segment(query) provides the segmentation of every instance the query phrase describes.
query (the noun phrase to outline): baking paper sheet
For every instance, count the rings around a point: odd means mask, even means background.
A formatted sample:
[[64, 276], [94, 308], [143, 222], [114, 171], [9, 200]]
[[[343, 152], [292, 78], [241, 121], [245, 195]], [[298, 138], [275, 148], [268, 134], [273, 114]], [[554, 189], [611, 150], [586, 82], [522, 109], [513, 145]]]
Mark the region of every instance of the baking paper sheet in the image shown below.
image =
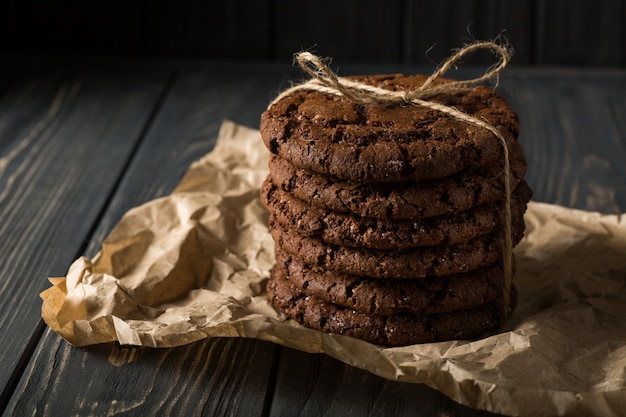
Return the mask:
[[92, 259], [81, 257], [70, 266], [66, 277], [50, 278], [52, 286], [42, 293], [42, 316], [49, 326], [73, 345], [84, 346], [107, 342], [150, 347], [174, 347], [209, 337], [253, 337], [308, 352], [321, 352], [390, 380], [427, 384], [462, 404], [507, 415], [592, 415], [617, 416], [626, 414], [626, 223], [620, 215], [605, 215], [531, 202], [526, 216], [527, 235], [515, 250], [519, 267], [515, 280], [519, 293], [518, 308], [501, 332], [476, 340], [423, 344], [390, 349], [342, 336], [326, 334], [299, 326], [275, 311], [267, 302], [264, 286], [273, 262], [273, 242], [266, 227], [267, 213], [259, 201], [258, 188], [267, 174], [268, 154], [257, 131], [226, 121], [222, 126], [214, 152], [194, 163], [173, 193], [130, 210], [105, 240], [99, 253]]

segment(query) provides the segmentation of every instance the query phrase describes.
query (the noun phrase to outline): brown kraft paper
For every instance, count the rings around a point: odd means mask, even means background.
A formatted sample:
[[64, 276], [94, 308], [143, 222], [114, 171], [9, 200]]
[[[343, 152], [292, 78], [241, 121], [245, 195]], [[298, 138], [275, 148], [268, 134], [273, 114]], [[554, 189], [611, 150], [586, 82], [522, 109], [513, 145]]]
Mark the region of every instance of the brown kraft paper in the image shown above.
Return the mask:
[[617, 416], [626, 414], [626, 223], [621, 216], [581, 211], [553, 205], [531, 202], [526, 215], [527, 234], [515, 250], [518, 268], [514, 282], [519, 292], [517, 309], [500, 332], [472, 341], [453, 341], [387, 348], [339, 335], [327, 334], [300, 326], [274, 310], [267, 300], [264, 287], [274, 262], [273, 243], [267, 228], [267, 213], [259, 200], [259, 186], [267, 174], [268, 155], [258, 131], [226, 121], [222, 126], [215, 150], [193, 164], [171, 195], [148, 202], [129, 211], [113, 229], [94, 258], [81, 257], [71, 264], [66, 277], [48, 279], [53, 285], [42, 293], [42, 318], [56, 332], [76, 347], [108, 342], [149, 347], [174, 347], [211, 337], [242, 337], [262, 339], [307, 352], [320, 352], [387, 379], [427, 385], [468, 406], [509, 415], [592, 415]]

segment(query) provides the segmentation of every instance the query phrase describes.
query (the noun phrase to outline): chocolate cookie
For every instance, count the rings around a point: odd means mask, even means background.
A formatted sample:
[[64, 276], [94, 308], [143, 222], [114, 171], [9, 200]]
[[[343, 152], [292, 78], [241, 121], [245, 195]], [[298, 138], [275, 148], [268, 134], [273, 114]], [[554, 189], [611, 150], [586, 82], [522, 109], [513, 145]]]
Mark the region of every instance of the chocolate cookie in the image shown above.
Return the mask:
[[[502, 165], [503, 151], [501, 142], [490, 131], [446, 115], [438, 111], [416, 105], [388, 106], [356, 104], [340, 96], [309, 90], [298, 90], [280, 99], [262, 114], [260, 126], [261, 136], [268, 149], [298, 167], [352, 181], [398, 181], [410, 179], [425, 180], [447, 177], [459, 171], [479, 168], [488, 165]], [[519, 133], [518, 117], [505, 100], [490, 88], [479, 86], [466, 93], [441, 94], [429, 100], [447, 105], [488, 123], [498, 129], [505, 139], [509, 148], [513, 148]], [[389, 75], [350, 77], [365, 83], [393, 90], [411, 90], [419, 88], [427, 78], [421, 75], [407, 76]], [[445, 83], [451, 80], [438, 79], [435, 83]]]
[[[273, 273], [267, 285], [267, 291], [270, 302], [289, 317], [301, 324], [321, 331], [349, 336], [380, 345], [399, 346], [456, 339], [470, 339], [479, 336], [500, 326], [500, 306], [497, 302], [470, 309], [434, 314], [411, 314], [379, 315], [364, 313], [323, 301], [314, 296], [308, 296], [299, 291], [297, 287]], [[512, 309], [517, 296], [513, 290], [511, 295]]]
[[[269, 168], [273, 183], [277, 185], [283, 190], [315, 206], [341, 212], [350, 212], [366, 217], [389, 219], [411, 219], [458, 213], [482, 204], [504, 200], [504, 189], [500, 172], [491, 169], [469, 172], [462, 172], [446, 178], [429, 181], [416, 181], [371, 183], [344, 181], [334, 177], [319, 174], [313, 171], [301, 168], [297, 168], [286, 160], [275, 155], [271, 155]], [[514, 189], [526, 173], [527, 164], [521, 148], [517, 142], [511, 153], [511, 189]]]
[[[454, 215], [445, 215], [413, 220], [395, 219], [395, 220], [368, 218], [352, 214], [337, 212], [317, 207], [295, 197], [277, 187], [267, 178], [260, 189], [261, 200], [271, 213], [275, 221], [286, 227], [294, 229], [304, 235], [320, 239], [327, 243], [352, 247], [363, 247], [379, 249], [396, 249], [420, 246], [430, 246], [459, 243], [491, 232], [502, 227], [503, 216], [502, 203], [482, 205]], [[511, 207], [513, 219], [518, 219], [523, 216], [531, 193], [530, 189], [524, 181], [512, 194]]]
[[[488, 234], [458, 244], [387, 250], [363, 248], [351, 248], [338, 245], [328, 244], [318, 239], [304, 236], [275, 222], [270, 213], [269, 225], [272, 236], [278, 248], [294, 256], [301, 258], [305, 263], [341, 272], [378, 278], [422, 278], [430, 275], [439, 276], [467, 272], [485, 265], [489, 265], [501, 259], [503, 249], [503, 240], [500, 233]], [[523, 220], [518, 219], [517, 223], [513, 224], [512, 233], [513, 244], [517, 244], [523, 236], [524, 227]]]
[[382, 315], [391, 315], [399, 313], [427, 314], [440, 313], [477, 307], [497, 300], [502, 297], [504, 274], [501, 264], [494, 264], [465, 273], [439, 277], [427, 277], [419, 279], [376, 279], [347, 274], [307, 265], [298, 258], [279, 250], [275, 253], [277, 261], [273, 272], [277, 278], [286, 279], [302, 293], [307, 296], [314, 296], [324, 301], [366, 313]]

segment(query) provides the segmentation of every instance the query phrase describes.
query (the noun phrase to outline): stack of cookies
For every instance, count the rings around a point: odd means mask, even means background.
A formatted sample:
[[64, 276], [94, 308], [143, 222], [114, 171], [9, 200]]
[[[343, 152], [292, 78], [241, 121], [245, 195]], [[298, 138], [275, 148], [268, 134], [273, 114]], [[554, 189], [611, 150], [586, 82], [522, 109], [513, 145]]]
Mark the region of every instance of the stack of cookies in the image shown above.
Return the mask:
[[[261, 200], [270, 212], [269, 226], [276, 245], [276, 263], [267, 286], [269, 300], [276, 308], [303, 325], [327, 332], [347, 335], [373, 343], [391, 346], [476, 337], [497, 328], [502, 323], [503, 299], [510, 311], [515, 305], [515, 286], [505, 284], [505, 210], [507, 198], [503, 180], [504, 150], [501, 142], [489, 131], [426, 107], [411, 105], [356, 104], [339, 95], [307, 89], [297, 89], [275, 101], [261, 117], [261, 135], [270, 153], [270, 172], [261, 189]], [[511, 243], [518, 244], [524, 233], [523, 215], [532, 193], [523, 179], [526, 172], [526, 160], [518, 142], [519, 124], [517, 116], [504, 99], [488, 87], [478, 86], [467, 92], [438, 94], [429, 100], [460, 110], [497, 128], [507, 142], [510, 165]], [[426, 76], [381, 75], [349, 77], [355, 81], [391, 90], [415, 90], [426, 80]], [[435, 85], [451, 81], [439, 78]]]

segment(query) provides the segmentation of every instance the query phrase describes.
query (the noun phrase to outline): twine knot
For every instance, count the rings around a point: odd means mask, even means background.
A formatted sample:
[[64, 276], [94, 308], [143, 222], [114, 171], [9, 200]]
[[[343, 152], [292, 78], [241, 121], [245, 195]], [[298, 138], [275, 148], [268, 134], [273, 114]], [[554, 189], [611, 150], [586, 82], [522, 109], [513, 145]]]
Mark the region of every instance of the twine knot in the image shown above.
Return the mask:
[[[339, 93], [351, 101], [360, 104], [376, 104], [407, 103], [422, 104], [420, 100], [426, 100], [440, 94], [445, 93], [467, 92], [476, 85], [496, 78], [501, 70], [505, 68], [512, 56], [512, 48], [493, 42], [482, 41], [470, 44], [460, 49], [445, 61], [439, 67], [418, 89], [410, 91], [393, 91], [344, 78], [338, 77], [336, 73], [332, 71], [323, 59], [309, 52], [302, 52], [295, 54], [294, 61], [313, 78], [302, 86], [308, 85], [312, 87], [316, 85], [326, 87], [335, 94]], [[499, 57], [498, 62], [492, 66], [481, 76], [473, 79], [454, 81], [440, 85], [434, 85], [435, 80], [441, 77], [458, 61], [468, 54], [481, 49], [486, 49], [490, 50]]]
[[[504, 164], [503, 177], [505, 192], [504, 246], [503, 251], [504, 283], [501, 314], [502, 322], [508, 317], [510, 304], [510, 291], [512, 283], [512, 231], [510, 169], [509, 153], [506, 141], [498, 129], [482, 120], [460, 111], [455, 108], [428, 100], [440, 94], [461, 93], [469, 91], [478, 84], [498, 78], [499, 72], [506, 67], [512, 56], [512, 50], [509, 46], [487, 41], [481, 41], [469, 44], [458, 50], [437, 68], [418, 89], [394, 91], [359, 82], [339, 76], [331, 70], [323, 59], [309, 52], [298, 52], [294, 58], [300, 67], [312, 77], [310, 80], [285, 90], [271, 102], [270, 106], [285, 96], [297, 90], [307, 89], [346, 97], [349, 101], [359, 104], [387, 105], [392, 104], [410, 104], [426, 107], [446, 114], [454, 118], [488, 130], [502, 143]], [[435, 85], [435, 81], [442, 76], [458, 61], [468, 54], [485, 48], [500, 58], [497, 62], [485, 71], [483, 75], [473, 79], [456, 81]]]

